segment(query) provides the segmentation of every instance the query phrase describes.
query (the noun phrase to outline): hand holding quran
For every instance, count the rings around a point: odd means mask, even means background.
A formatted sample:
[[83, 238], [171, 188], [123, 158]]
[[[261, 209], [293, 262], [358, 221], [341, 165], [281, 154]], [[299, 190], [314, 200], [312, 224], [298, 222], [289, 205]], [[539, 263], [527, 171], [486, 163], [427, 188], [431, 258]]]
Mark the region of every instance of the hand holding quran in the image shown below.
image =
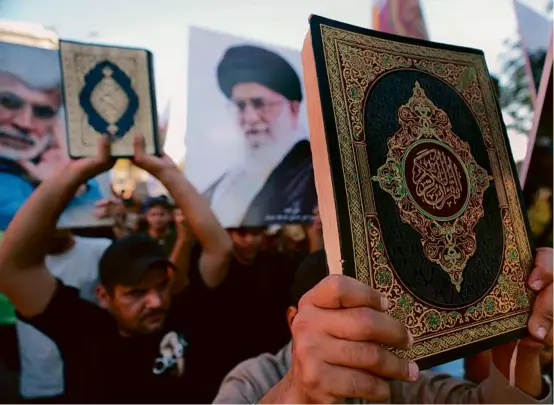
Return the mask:
[[[313, 164], [330, 276], [304, 297], [293, 322], [293, 368], [262, 402], [323, 402], [359, 398], [371, 401], [389, 399], [400, 402], [452, 402], [454, 390], [459, 392], [459, 403], [514, 401], [523, 392], [540, 399], [547, 384], [542, 381], [539, 354], [541, 345], [552, 346], [552, 249], [538, 250], [534, 259], [517, 173], [506, 132], [482, 51], [407, 38], [355, 27], [313, 15], [302, 53]], [[493, 348], [493, 367], [487, 379], [475, 387], [433, 382], [433, 374], [423, 374], [418, 371]], [[407, 386], [397, 385], [418, 379], [417, 383]]]
[[[344, 403], [346, 398], [355, 398], [370, 401], [385, 401], [391, 398], [391, 380], [398, 382], [416, 382], [421, 374], [415, 362], [400, 358], [386, 349], [383, 345], [400, 349], [410, 349], [413, 345], [413, 338], [405, 326], [386, 313], [390, 303], [384, 295], [355, 279], [346, 276], [330, 275], [304, 296], [298, 306], [298, 311], [292, 324], [293, 348], [292, 366], [283, 380], [270, 391], [261, 403]], [[540, 249], [537, 254], [536, 266], [527, 282], [538, 292], [529, 322], [530, 336], [520, 342], [516, 387], [533, 397], [540, 398], [543, 389], [538, 362], [540, 348], [544, 345], [552, 346], [552, 280], [553, 266], [551, 249]], [[492, 350], [495, 366], [508, 378], [510, 360], [514, 349], [511, 341]]]
[[385, 345], [408, 350], [413, 344], [413, 337], [403, 325], [385, 313], [389, 305], [388, 300], [376, 290], [354, 279], [342, 276], [332, 275], [323, 280], [318, 286], [306, 294], [299, 303], [298, 312], [292, 324], [292, 330], [294, 350], [292, 367], [290, 371], [290, 384], [297, 396], [294, 403], [340, 403], [346, 398], [361, 398], [372, 401], [384, 401], [389, 398], [390, 388], [386, 379], [409, 381], [416, 381], [419, 374], [418, 366], [413, 362], [398, 357], [381, 345]]
[[148, 172], [158, 179], [162, 174], [168, 170], [181, 174], [180, 171], [172, 160], [167, 155], [163, 154], [161, 156], [151, 155], [147, 153], [145, 138], [142, 136], [135, 136], [133, 140], [133, 163], [138, 167]]
[[82, 158], [69, 160], [58, 168], [59, 171], [57, 175], [52, 176], [44, 182], [55, 181], [66, 174], [79, 180], [80, 183], [85, 183], [87, 180], [107, 171], [112, 168], [115, 162], [111, 154], [111, 143], [107, 137], [99, 137], [96, 142], [96, 154]]
[[553, 307], [553, 253], [551, 248], [538, 248], [535, 261], [535, 267], [529, 278], [529, 285], [537, 294], [529, 320], [528, 327], [531, 337], [527, 337], [521, 340], [521, 345], [525, 345], [533, 348], [540, 349], [543, 345], [552, 346], [553, 342], [553, 331], [552, 327]]

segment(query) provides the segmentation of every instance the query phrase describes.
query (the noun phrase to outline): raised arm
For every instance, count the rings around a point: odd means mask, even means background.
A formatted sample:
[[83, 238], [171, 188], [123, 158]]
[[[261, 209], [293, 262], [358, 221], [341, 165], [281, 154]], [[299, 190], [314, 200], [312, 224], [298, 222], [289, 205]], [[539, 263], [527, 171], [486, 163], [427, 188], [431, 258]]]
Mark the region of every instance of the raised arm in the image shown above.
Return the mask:
[[23, 316], [32, 317], [41, 313], [45, 309], [56, 289], [56, 282], [45, 267], [44, 262], [51, 236], [55, 229], [59, 217], [67, 205], [75, 195], [79, 187], [89, 179], [110, 168], [113, 163], [110, 156], [110, 142], [101, 138], [97, 156], [68, 162], [58, 169], [57, 173], [40, 185], [18, 211], [4, 234], [0, 248], [0, 291], [6, 295]]
[[192, 248], [193, 238], [190, 229], [187, 224], [184, 216], [180, 208], [177, 213], [174, 213], [174, 219], [176, 227], [177, 235], [169, 260], [174, 264], [178, 271], [174, 279], [173, 290], [173, 294], [178, 294], [184, 290], [189, 284], [189, 278], [190, 256]]
[[199, 260], [199, 269], [204, 282], [209, 288], [215, 288], [223, 281], [227, 273], [232, 251], [232, 242], [228, 234], [222, 227], [211, 210], [208, 203], [197, 191], [175, 164], [166, 156], [158, 157], [146, 155], [144, 151], [144, 138], [138, 137], [135, 142], [135, 154], [134, 161], [136, 165], [147, 171], [155, 177], [163, 184], [182, 211], [195, 238], [200, 244], [202, 248], [202, 253]]

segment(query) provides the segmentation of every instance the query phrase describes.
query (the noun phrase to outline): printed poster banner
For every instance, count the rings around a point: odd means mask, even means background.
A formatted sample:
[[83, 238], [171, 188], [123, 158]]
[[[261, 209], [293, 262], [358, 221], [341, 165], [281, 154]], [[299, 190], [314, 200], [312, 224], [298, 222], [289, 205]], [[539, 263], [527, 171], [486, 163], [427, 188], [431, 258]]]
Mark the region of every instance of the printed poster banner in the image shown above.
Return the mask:
[[191, 27], [189, 51], [185, 174], [195, 186], [209, 201], [212, 210], [225, 228], [268, 226], [274, 224], [303, 223], [312, 221], [316, 198], [307, 123], [300, 52], [275, 47], [232, 36]]
[[[40, 183], [50, 177], [58, 167], [68, 161], [65, 120], [61, 89], [61, 73], [58, 52], [55, 50], [4, 42], [0, 42], [0, 230], [5, 230], [17, 211]], [[110, 197], [109, 174], [104, 174], [83, 185], [58, 222], [58, 228], [85, 227], [107, 225], [110, 221], [96, 219], [93, 214], [95, 203], [100, 199]]]

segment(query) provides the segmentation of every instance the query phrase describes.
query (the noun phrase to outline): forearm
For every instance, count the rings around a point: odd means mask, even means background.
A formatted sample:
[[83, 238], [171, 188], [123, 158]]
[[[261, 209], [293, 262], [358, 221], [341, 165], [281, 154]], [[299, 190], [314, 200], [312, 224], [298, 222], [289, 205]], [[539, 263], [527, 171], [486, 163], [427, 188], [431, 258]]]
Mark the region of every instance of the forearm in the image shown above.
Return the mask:
[[169, 259], [177, 269], [173, 281], [173, 293], [177, 294], [183, 291], [188, 286], [189, 282], [190, 255], [192, 243], [190, 236], [183, 233], [178, 235]]
[[47, 252], [48, 243], [56, 226], [59, 217], [84, 180], [80, 178], [70, 171], [63, 168], [48, 180], [41, 183], [18, 211], [4, 235], [0, 249], [0, 263], [2, 268], [19, 269], [31, 267], [43, 262]]
[[[540, 363], [540, 350], [520, 345], [518, 349], [514, 373], [514, 383], [516, 387], [530, 396], [539, 399], [543, 391], [543, 381]], [[498, 370], [506, 379], [510, 379], [510, 364], [516, 345], [515, 341], [511, 344], [507, 344], [497, 347], [492, 350], [492, 360], [495, 366]]]
[[230, 238], [227, 233], [222, 227], [210, 208], [208, 203], [197, 191], [194, 187], [182, 173], [176, 169], [172, 169], [160, 174], [159, 179], [166, 188], [175, 201], [178, 206], [182, 211], [193, 234], [200, 244], [204, 253], [213, 254], [228, 254], [231, 248], [231, 243]]
[[510, 386], [509, 381], [496, 366], [495, 362], [491, 362], [490, 372], [487, 378], [478, 384], [452, 377], [448, 374], [425, 371], [421, 373], [419, 379], [413, 383], [395, 381], [391, 383], [391, 403], [430, 403], [441, 404], [448, 403], [471, 404], [507, 403], [518, 404], [543, 403], [551, 403], [551, 394], [543, 398], [531, 396], [518, 386]]

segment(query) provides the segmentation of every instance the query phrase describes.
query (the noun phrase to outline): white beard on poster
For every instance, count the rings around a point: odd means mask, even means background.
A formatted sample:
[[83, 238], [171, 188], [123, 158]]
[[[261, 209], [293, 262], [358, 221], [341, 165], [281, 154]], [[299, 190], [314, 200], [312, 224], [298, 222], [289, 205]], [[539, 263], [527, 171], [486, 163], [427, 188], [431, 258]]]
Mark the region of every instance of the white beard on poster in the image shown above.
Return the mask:
[[299, 140], [308, 138], [306, 134], [301, 131], [296, 131], [276, 141], [267, 142], [256, 149], [249, 150], [243, 163], [230, 171], [223, 179], [214, 192], [211, 207], [214, 213], [224, 227], [234, 227], [241, 223], [253, 200], [260, 191], [273, 171]]

